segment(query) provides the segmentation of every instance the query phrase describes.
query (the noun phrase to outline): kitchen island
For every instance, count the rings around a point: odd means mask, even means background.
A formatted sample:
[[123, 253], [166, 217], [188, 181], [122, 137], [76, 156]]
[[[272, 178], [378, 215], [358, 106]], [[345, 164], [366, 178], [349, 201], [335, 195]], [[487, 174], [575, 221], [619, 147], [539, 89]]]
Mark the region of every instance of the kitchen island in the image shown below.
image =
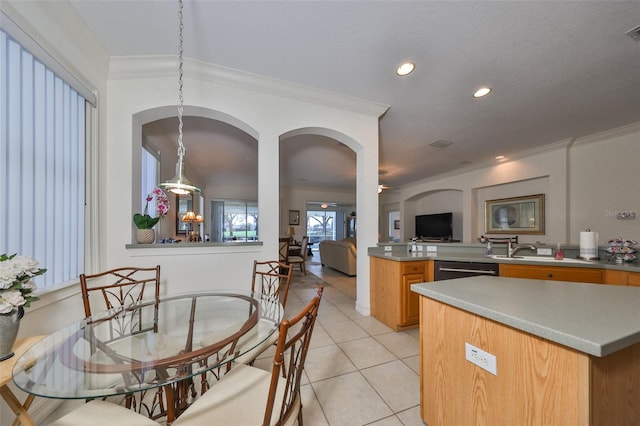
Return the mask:
[[421, 416], [428, 426], [474, 424], [507, 425], [521, 424], [560, 425], [640, 425], [640, 288], [634, 287], [497, 277], [472, 277], [432, 283], [411, 285], [412, 290], [420, 295], [421, 385]]

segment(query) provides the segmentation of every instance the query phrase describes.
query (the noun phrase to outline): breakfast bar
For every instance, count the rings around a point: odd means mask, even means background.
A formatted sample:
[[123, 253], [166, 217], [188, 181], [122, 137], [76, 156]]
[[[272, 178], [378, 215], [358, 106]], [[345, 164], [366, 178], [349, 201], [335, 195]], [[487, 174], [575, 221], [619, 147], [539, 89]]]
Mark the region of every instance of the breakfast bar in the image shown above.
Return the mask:
[[478, 276], [431, 283], [412, 284], [412, 291], [420, 295], [421, 383], [421, 417], [429, 425], [483, 424], [500, 425], [527, 424], [565, 425], [636, 424], [640, 421], [640, 329], [640, 288], [636, 287], [499, 277]]

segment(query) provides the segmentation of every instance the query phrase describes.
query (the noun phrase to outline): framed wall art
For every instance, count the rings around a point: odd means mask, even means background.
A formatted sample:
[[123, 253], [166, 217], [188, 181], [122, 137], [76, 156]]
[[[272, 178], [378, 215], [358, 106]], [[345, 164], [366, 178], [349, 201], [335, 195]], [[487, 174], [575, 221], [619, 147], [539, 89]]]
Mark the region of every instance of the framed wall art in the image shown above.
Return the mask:
[[289, 225], [299, 225], [300, 223], [300, 211], [298, 210], [289, 210]]
[[485, 233], [490, 234], [544, 234], [545, 216], [545, 194], [535, 194], [526, 196], [489, 200], [485, 200]]

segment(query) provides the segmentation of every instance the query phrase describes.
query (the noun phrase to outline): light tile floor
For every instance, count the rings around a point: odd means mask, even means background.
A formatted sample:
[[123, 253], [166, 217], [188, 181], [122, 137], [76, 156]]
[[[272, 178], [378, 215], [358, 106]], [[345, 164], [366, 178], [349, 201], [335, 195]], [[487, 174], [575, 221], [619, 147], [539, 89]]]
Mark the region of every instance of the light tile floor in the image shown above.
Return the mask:
[[[305, 366], [305, 375], [301, 389], [304, 424], [308, 426], [349, 426], [372, 425], [380, 426], [425, 425], [420, 418], [419, 407], [419, 338], [417, 329], [396, 333], [373, 317], [360, 315], [355, 309], [356, 279], [329, 268], [323, 268], [319, 262], [319, 255], [314, 251], [314, 256], [308, 258], [307, 270], [329, 284], [325, 289]], [[309, 285], [296, 287], [295, 278], [291, 284], [287, 304], [287, 315], [297, 314], [316, 293]], [[254, 365], [269, 371], [273, 357], [273, 348], [261, 355]], [[55, 419], [74, 407], [70, 404], [64, 404], [46, 420]]]
[[[377, 425], [424, 425], [419, 415], [419, 338], [417, 329], [397, 333], [372, 317], [364, 316], [355, 311], [355, 279], [319, 264], [318, 253], [309, 259], [306, 269], [331, 285], [325, 289], [305, 368], [306, 376], [302, 385], [303, 415], [305, 425], [334, 425], [338, 426]], [[296, 288], [295, 278], [291, 285], [287, 307], [287, 314], [297, 313], [313, 295], [309, 288]], [[268, 352], [257, 361], [256, 365], [267, 369], [273, 352]]]

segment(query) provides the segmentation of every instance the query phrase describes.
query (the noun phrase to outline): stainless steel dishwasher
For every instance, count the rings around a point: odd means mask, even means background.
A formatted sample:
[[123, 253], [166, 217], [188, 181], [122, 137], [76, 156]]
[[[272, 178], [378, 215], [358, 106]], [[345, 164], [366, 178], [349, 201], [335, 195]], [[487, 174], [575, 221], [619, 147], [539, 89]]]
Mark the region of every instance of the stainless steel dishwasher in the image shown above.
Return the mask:
[[483, 275], [488, 276], [499, 276], [499, 265], [495, 263], [465, 262], [449, 261], [436, 260], [434, 263], [434, 281], [437, 281]]

